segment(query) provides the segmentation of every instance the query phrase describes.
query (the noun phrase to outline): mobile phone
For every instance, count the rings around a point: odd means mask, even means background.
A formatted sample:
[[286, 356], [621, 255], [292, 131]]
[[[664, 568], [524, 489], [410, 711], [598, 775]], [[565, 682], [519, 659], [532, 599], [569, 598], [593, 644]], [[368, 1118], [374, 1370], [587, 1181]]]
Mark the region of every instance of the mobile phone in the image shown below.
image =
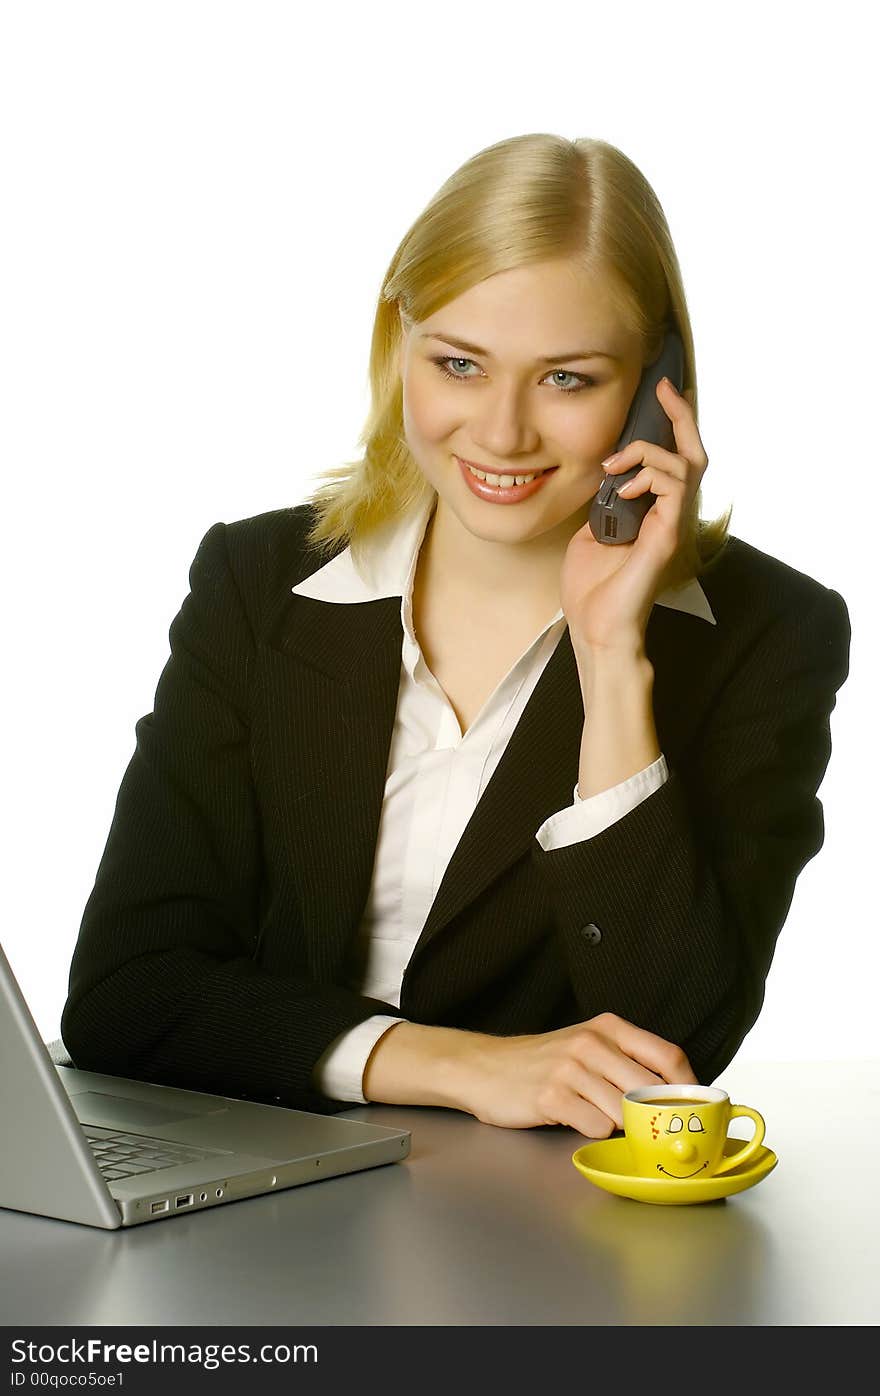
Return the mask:
[[[651, 441], [668, 450], [675, 451], [675, 440], [671, 422], [657, 398], [656, 389], [662, 377], [667, 376], [678, 391], [682, 392], [684, 372], [684, 354], [681, 339], [673, 329], [666, 334], [660, 353], [654, 362], [645, 368], [615, 450], [620, 451], [635, 439]], [[593, 501], [589, 516], [589, 524], [597, 542], [614, 545], [632, 542], [636, 537], [646, 514], [657, 498], [651, 491], [632, 500], [619, 497], [619, 488], [639, 473], [643, 465], [637, 465], [627, 471], [606, 476]]]

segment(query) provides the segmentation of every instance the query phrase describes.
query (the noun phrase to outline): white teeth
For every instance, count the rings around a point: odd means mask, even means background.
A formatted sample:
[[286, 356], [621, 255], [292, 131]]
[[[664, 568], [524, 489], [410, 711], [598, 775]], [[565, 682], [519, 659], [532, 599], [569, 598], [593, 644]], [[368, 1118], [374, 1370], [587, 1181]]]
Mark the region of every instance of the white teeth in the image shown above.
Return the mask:
[[544, 471], [526, 475], [506, 475], [488, 474], [468, 466], [471, 473], [478, 478], [496, 487], [511, 488], [514, 484], [519, 485], [529, 482], [536, 478], [537, 474], [543, 474]]

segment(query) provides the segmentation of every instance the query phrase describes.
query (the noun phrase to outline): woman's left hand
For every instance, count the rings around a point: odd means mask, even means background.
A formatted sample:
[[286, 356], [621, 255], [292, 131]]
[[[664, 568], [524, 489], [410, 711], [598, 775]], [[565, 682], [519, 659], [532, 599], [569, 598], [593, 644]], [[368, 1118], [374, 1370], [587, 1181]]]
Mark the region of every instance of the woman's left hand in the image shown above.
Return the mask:
[[642, 651], [648, 618], [666, 568], [684, 541], [686, 522], [708, 462], [690, 402], [665, 379], [657, 387], [656, 396], [672, 422], [676, 453], [644, 440], [633, 440], [606, 469], [608, 474], [619, 474], [640, 463], [643, 467], [622, 497], [630, 500], [651, 491], [657, 498], [643, 519], [639, 533], [631, 543], [616, 545], [599, 544], [587, 522], [570, 540], [560, 575], [560, 599], [575, 650]]

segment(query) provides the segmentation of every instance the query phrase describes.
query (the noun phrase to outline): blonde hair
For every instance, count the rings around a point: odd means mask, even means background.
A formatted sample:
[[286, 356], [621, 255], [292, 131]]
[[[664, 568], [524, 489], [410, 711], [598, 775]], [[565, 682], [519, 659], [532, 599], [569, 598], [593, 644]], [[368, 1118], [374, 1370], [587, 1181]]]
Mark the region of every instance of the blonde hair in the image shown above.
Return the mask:
[[[573, 258], [608, 290], [628, 332], [639, 337], [644, 365], [655, 360], [668, 327], [676, 328], [684, 348], [684, 391], [698, 412], [693, 339], [679, 264], [664, 212], [653, 189], [634, 163], [616, 147], [598, 139], [571, 140], [540, 132], [511, 138], [487, 147], [463, 164], [441, 187], [401, 240], [385, 275], [374, 320], [369, 365], [371, 407], [360, 438], [364, 456], [321, 473], [330, 482], [316, 487], [308, 499], [317, 514], [306, 541], [316, 549], [348, 542], [357, 561], [368, 538], [388, 520], [437, 495], [410, 452], [404, 434], [399, 354], [403, 332], [401, 320], [418, 323], [477, 283], [501, 271], [553, 259]], [[714, 522], [700, 519], [701, 491], [696, 492], [683, 542], [664, 575], [662, 586], [675, 585], [703, 571], [726, 545], [732, 505]]]

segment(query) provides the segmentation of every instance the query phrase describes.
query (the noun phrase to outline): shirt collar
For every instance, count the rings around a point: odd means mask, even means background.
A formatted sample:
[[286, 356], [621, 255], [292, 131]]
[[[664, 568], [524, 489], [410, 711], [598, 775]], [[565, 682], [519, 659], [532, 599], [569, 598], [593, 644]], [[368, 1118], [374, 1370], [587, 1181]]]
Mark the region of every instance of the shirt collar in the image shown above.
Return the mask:
[[[295, 594], [335, 604], [360, 603], [393, 596], [401, 598], [401, 618], [406, 623], [411, 623], [411, 597], [418, 554], [437, 496], [429, 495], [415, 508], [384, 523], [370, 539], [360, 568], [356, 565], [349, 546], [290, 590]], [[656, 603], [717, 624], [705, 593], [695, 576], [678, 587], [666, 589], [656, 597]], [[562, 618], [561, 608], [554, 620]]]

